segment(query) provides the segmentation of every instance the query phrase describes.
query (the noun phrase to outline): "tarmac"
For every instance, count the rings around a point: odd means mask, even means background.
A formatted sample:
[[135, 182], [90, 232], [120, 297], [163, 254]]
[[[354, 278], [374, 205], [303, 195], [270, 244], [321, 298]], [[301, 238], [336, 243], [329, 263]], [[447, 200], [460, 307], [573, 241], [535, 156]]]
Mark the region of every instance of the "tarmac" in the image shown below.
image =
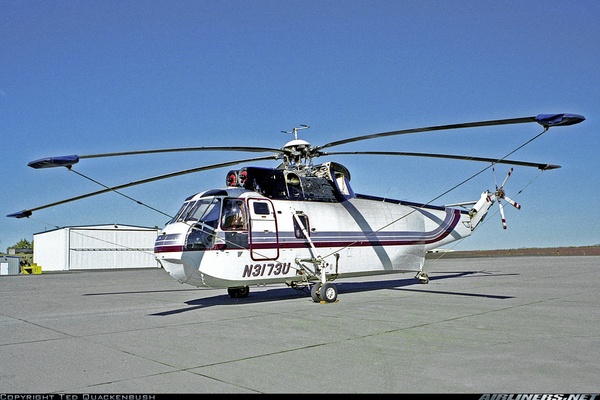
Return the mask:
[[223, 289], [199, 289], [177, 283], [163, 269], [76, 271], [0, 277], [0, 392], [5, 400], [16, 399], [5, 393], [69, 394], [250, 393], [596, 393], [600, 392], [600, 256], [551, 256], [543, 257], [505, 257], [426, 260], [430, 284], [420, 284], [410, 273], [335, 281], [339, 291], [337, 303], [315, 304], [308, 293], [283, 286], [252, 287], [248, 299], [231, 299]]

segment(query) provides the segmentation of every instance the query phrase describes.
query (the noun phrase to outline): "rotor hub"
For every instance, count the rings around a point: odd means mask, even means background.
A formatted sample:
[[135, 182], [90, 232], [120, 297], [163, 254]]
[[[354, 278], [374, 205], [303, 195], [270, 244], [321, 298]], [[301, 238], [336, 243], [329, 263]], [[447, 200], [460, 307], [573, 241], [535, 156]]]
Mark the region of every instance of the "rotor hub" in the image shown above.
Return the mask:
[[284, 152], [284, 160], [287, 165], [295, 165], [305, 163], [303, 164], [309, 165], [312, 163], [313, 153], [310, 143], [304, 140], [300, 139], [294, 139], [285, 144], [282, 149]]

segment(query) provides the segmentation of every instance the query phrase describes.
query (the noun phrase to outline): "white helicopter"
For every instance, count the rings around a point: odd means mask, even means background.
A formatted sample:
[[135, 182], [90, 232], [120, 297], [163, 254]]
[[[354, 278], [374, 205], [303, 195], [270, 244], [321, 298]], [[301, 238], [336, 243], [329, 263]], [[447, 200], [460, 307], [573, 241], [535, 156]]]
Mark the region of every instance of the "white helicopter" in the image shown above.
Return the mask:
[[202, 191], [187, 198], [181, 208], [160, 232], [155, 242], [154, 251], [156, 259], [169, 274], [180, 282], [199, 287], [226, 288], [231, 298], [248, 297], [250, 285], [284, 284], [292, 288], [309, 289], [314, 302], [329, 303], [337, 301], [338, 291], [333, 281], [337, 279], [381, 274], [414, 272], [421, 283], [428, 283], [429, 277], [423, 268], [426, 252], [469, 236], [481, 222], [495, 201], [499, 204], [504, 228], [506, 228], [501, 199], [517, 208], [521, 206], [505, 195], [503, 187], [511, 173], [512, 167], [503, 183], [493, 192], [485, 190], [477, 201], [443, 206], [388, 199], [355, 193], [350, 186], [350, 172], [342, 165], [332, 161], [313, 165], [313, 159], [325, 156], [356, 154], [434, 157], [487, 162], [492, 167], [496, 164], [517, 165], [545, 170], [556, 169], [558, 165], [490, 158], [442, 154], [374, 151], [326, 152], [327, 148], [358, 141], [396, 135], [464, 128], [537, 122], [545, 129], [525, 144], [545, 133], [550, 127], [578, 124], [586, 119], [576, 114], [542, 114], [530, 117], [464, 123], [394, 131], [354, 137], [316, 146], [298, 138], [298, 131], [310, 127], [305, 125], [293, 129], [294, 138], [280, 149], [253, 147], [192, 147], [44, 158], [28, 163], [32, 168], [65, 167], [70, 170], [80, 159], [182, 151], [223, 151], [270, 152], [270, 155], [215, 164], [162, 175], [118, 186], [110, 187], [94, 192], [8, 215], [17, 218], [29, 217], [34, 211], [112, 191], [127, 197], [119, 189], [190, 173], [265, 160], [282, 160], [276, 169], [250, 166], [229, 171], [226, 176], [226, 187]]

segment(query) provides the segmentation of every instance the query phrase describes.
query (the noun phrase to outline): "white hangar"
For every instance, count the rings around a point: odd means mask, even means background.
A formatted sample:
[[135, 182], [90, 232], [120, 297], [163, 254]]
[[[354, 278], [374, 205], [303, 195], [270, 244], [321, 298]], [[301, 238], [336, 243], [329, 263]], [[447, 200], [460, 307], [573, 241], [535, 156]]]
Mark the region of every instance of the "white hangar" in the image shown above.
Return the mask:
[[69, 227], [34, 234], [34, 247], [33, 262], [41, 266], [42, 271], [54, 271], [104, 269], [161, 267], [159, 263], [155, 260], [153, 252], [154, 243], [158, 233], [158, 228], [151, 228], [112, 224], [108, 225]]

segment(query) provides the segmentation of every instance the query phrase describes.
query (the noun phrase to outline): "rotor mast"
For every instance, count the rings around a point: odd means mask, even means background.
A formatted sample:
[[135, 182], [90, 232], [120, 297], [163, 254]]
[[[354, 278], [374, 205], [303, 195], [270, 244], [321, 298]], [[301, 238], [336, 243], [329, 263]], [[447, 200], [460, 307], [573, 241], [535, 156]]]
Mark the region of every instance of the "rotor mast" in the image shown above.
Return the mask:
[[290, 131], [281, 131], [282, 133], [294, 135], [294, 139], [285, 144], [282, 149], [284, 153], [283, 155], [285, 167], [312, 166], [312, 151], [310, 143], [304, 140], [298, 138], [298, 131], [310, 128], [310, 125], [300, 124], [300, 127], [295, 127]]

